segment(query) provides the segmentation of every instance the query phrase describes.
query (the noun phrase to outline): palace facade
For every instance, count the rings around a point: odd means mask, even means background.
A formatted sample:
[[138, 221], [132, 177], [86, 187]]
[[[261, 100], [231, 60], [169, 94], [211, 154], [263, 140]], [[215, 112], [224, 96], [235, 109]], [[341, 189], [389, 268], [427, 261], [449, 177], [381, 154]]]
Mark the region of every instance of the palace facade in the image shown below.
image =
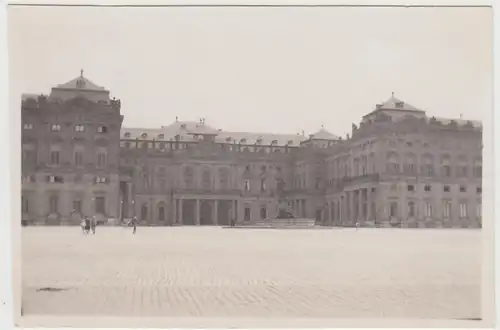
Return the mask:
[[314, 134], [269, 134], [234, 132], [213, 128], [202, 119], [198, 122], [176, 121], [169, 125], [153, 129], [123, 127], [119, 100], [110, 97], [110, 92], [86, 79], [82, 73], [79, 77], [53, 88], [49, 95], [22, 95], [22, 218], [24, 224], [78, 224], [82, 216], [97, 216], [103, 221], [110, 219], [121, 221], [136, 216], [143, 223], [154, 225], [228, 225], [233, 218], [238, 223], [251, 223], [275, 217], [285, 204], [296, 217], [316, 218], [317, 223], [333, 226], [351, 226], [358, 222], [364, 226], [431, 227], [481, 227], [482, 131], [481, 123], [462, 119], [437, 119], [392, 96], [363, 117], [346, 138], [339, 137], [322, 128]]

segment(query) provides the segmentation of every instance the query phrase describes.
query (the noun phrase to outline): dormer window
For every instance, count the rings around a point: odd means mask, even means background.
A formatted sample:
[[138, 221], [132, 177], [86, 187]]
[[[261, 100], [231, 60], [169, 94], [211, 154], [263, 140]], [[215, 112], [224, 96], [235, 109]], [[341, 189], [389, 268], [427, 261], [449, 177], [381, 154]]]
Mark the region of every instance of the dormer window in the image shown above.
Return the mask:
[[182, 124], [181, 127], [181, 129], [186, 129], [186, 124]]
[[243, 137], [240, 141], [240, 143], [245, 143], [248, 141], [244, 138]]
[[293, 144], [293, 140], [288, 140], [287, 143], [288, 145], [292, 145]]
[[76, 86], [78, 88], [85, 88], [86, 83], [85, 82], [83, 79], [79, 79], [78, 81], [77, 79]]
[[158, 137], [158, 139], [164, 139], [164, 134], [159, 134]]
[[382, 108], [382, 104], [376, 104], [376, 109], [381, 109]]
[[96, 177], [95, 179], [95, 183], [105, 183], [107, 182], [107, 178], [105, 177]]
[[226, 142], [231, 142], [232, 138], [231, 137], [227, 137], [226, 140]]
[[129, 132], [125, 132], [124, 137], [126, 138], [130, 138], [131, 137], [131, 133]]
[[260, 138], [259, 137], [256, 141], [257, 144], [261, 144], [262, 143], [262, 139]]
[[403, 108], [404, 106], [404, 102], [396, 102], [395, 104], [396, 108]]
[[61, 130], [61, 126], [58, 124], [52, 124], [51, 127], [51, 131], [56, 132], [56, 131], [60, 131]]
[[108, 130], [106, 126], [101, 125], [97, 127], [97, 132], [100, 133], [107, 133]]
[[141, 133], [141, 138], [147, 138], [147, 133]]
[[29, 123], [27, 123], [23, 125], [24, 130], [32, 130], [33, 128], [33, 124]]
[[78, 132], [84, 132], [85, 130], [85, 126], [83, 125], [75, 125], [75, 131]]

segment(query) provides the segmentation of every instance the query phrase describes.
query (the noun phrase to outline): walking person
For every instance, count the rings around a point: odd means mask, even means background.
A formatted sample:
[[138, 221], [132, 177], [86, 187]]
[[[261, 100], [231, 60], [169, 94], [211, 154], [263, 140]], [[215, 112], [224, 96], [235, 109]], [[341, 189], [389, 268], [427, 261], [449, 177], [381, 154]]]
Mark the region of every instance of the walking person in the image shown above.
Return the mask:
[[87, 215], [85, 218], [85, 233], [88, 234], [90, 229], [90, 220]]
[[97, 223], [96, 216], [93, 216], [92, 220], [91, 221], [91, 227], [93, 234], [94, 235], [95, 235], [96, 227]]
[[137, 234], [136, 233], [137, 223], [137, 217], [135, 216], [133, 217], [131, 223], [132, 221], [133, 231], [133, 235]]

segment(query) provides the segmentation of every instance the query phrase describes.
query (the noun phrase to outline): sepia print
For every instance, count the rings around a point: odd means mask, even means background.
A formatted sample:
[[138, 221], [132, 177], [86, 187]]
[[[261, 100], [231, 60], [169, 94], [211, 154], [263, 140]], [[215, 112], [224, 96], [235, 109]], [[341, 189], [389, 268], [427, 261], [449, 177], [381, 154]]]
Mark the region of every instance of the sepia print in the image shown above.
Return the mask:
[[[374, 319], [484, 321], [482, 290], [483, 276], [483, 216], [483, 124], [491, 114], [492, 20], [488, 8], [345, 8], [255, 7], [73, 8], [9, 7], [12, 102], [21, 118], [22, 177], [20, 233], [21, 245], [21, 317], [84, 317], [98, 325], [98, 317], [121, 317], [126, 327], [130, 317], [163, 317], [174, 321], [188, 318], [229, 320], [219, 326], [230, 326], [233, 319], [301, 320]], [[466, 17], [474, 22], [463, 32]]]

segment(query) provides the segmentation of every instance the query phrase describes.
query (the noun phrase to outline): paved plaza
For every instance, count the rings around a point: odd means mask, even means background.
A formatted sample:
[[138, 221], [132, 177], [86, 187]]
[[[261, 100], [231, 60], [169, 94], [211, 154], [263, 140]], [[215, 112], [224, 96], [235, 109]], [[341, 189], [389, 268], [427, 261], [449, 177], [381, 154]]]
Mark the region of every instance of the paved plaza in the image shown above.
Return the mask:
[[[213, 227], [138, 228], [137, 235], [133, 236], [130, 228], [99, 227], [95, 236], [84, 236], [77, 227], [26, 227], [22, 229], [23, 265], [23, 306], [25, 315], [78, 315], [194, 317], [316, 317], [366, 318], [387, 317], [461, 319], [480, 317], [481, 247], [481, 232], [477, 230], [348, 229], [302, 230], [280, 230], [228, 229]], [[56, 291], [39, 291], [44, 288], [52, 288]]]

